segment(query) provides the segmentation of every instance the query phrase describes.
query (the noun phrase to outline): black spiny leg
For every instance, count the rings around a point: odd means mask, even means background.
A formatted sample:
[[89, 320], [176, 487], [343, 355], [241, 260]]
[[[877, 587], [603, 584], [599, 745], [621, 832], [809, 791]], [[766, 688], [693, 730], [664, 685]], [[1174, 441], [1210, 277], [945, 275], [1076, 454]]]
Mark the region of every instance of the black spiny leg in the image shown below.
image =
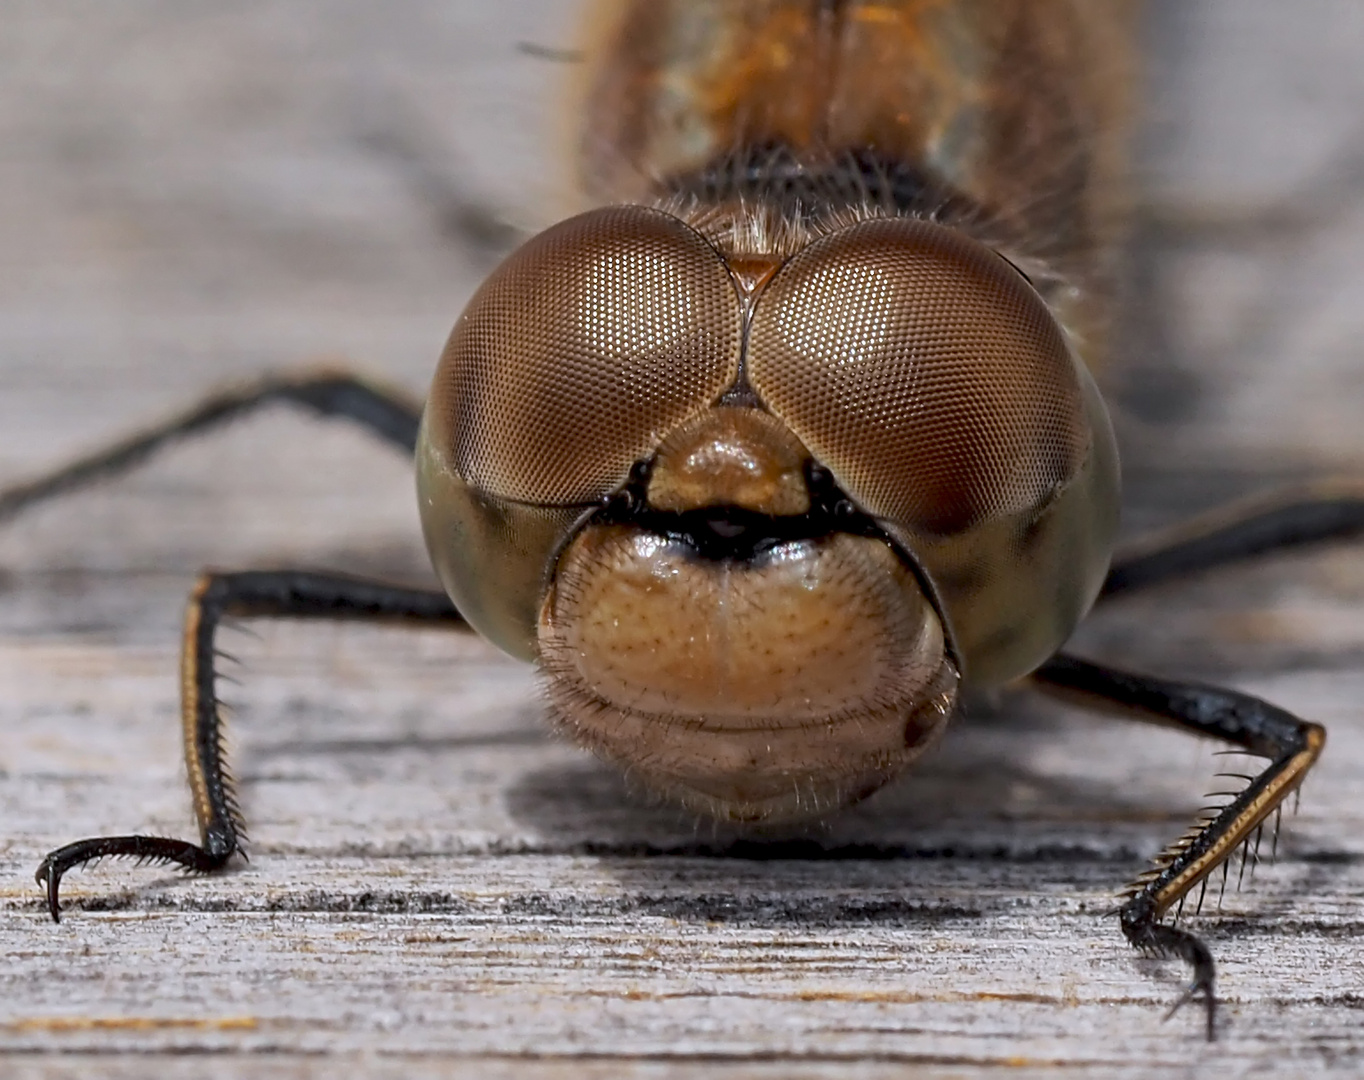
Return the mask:
[[1104, 583], [1101, 599], [1219, 566], [1294, 547], [1364, 534], [1364, 484], [1345, 482], [1323, 482], [1298, 490], [1253, 497], [1205, 514], [1154, 536], [1117, 556]]
[[312, 371], [294, 375], [268, 376], [247, 384], [217, 392], [175, 416], [77, 460], [45, 476], [0, 491], [0, 522], [14, 516], [29, 506], [102, 479], [113, 477], [139, 464], [167, 444], [180, 438], [206, 431], [269, 404], [284, 402], [304, 407], [323, 416], [348, 418], [410, 454], [415, 448], [421, 411], [420, 403], [408, 399], [403, 393], [344, 372]]
[[1193, 980], [1171, 1012], [1200, 993], [1205, 998], [1208, 1040], [1215, 1038], [1214, 961], [1206, 945], [1192, 933], [1160, 921], [1166, 912], [1243, 844], [1301, 783], [1325, 743], [1325, 729], [1253, 696], [1218, 687], [1170, 681], [1111, 669], [1062, 654], [1055, 657], [1032, 675], [1041, 688], [1131, 710], [1135, 717], [1226, 741], [1270, 762], [1232, 801], [1211, 816], [1204, 817], [1156, 858], [1153, 868], [1136, 879], [1118, 913], [1124, 935], [1135, 948], [1182, 957], [1193, 968]]
[[195, 873], [221, 869], [241, 847], [245, 831], [224, 757], [214, 667], [216, 631], [223, 617], [280, 617], [382, 621], [467, 627], [445, 593], [399, 587], [340, 576], [288, 571], [206, 574], [200, 579], [187, 605], [182, 658], [182, 717], [186, 763], [201, 839], [199, 845], [171, 838], [135, 835], [94, 838], [73, 842], [46, 855], [36, 873], [37, 881], [46, 888], [49, 911], [55, 921], [60, 921], [59, 890], [62, 877], [69, 870], [107, 856], [124, 856], [146, 861], [175, 864]]

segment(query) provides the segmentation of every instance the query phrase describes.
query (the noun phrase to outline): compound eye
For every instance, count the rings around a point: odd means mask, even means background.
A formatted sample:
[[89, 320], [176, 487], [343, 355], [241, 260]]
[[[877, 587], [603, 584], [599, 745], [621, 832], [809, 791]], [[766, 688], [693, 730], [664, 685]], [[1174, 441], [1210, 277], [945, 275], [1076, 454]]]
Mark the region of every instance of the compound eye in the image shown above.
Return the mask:
[[795, 255], [770, 282], [757, 304], [748, 342], [748, 377], [754, 389], [868, 512], [912, 528], [939, 534], [956, 533], [984, 520], [1033, 508], [1078, 472], [1091, 442], [1079, 377], [1068, 343], [1042, 299], [1012, 266], [990, 249], [950, 229], [913, 219], [879, 219], [859, 223], [817, 240]]
[[457, 322], [436, 372], [427, 408], [427, 434], [436, 453], [471, 487], [498, 499], [542, 505], [589, 504], [624, 483], [633, 462], [650, 454], [666, 433], [715, 400], [737, 378], [742, 327], [739, 300], [722, 258], [703, 237], [671, 215], [642, 206], [599, 209], [567, 220], [533, 238], [511, 256], [484, 283]]

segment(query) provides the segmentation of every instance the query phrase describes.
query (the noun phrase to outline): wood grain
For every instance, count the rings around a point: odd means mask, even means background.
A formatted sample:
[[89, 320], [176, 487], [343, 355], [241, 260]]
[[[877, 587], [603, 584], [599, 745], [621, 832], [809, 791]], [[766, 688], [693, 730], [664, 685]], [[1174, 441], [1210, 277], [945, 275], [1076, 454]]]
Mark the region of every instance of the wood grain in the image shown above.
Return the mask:
[[[70, 838], [113, 830], [193, 834], [178, 745], [176, 656], [182, 599], [200, 566], [301, 565], [428, 581], [406, 463], [352, 431], [277, 412], [182, 448], [105, 490], [73, 496], [0, 528], [0, 1072], [9, 1077], [545, 1076], [813, 1077], [1048, 1075], [1064, 1068], [1113, 1075], [1358, 1071], [1364, 1054], [1364, 552], [1347, 546], [1297, 554], [1121, 601], [1095, 615], [1074, 644], [1085, 655], [1249, 689], [1328, 725], [1331, 741], [1277, 852], [1194, 920], [1219, 956], [1227, 1030], [1209, 1047], [1192, 1012], [1161, 1022], [1184, 972], [1131, 954], [1108, 915], [1116, 888], [1181, 828], [1228, 759], [1179, 736], [1012, 695], [966, 719], [907, 782], [804, 837], [745, 841], [645, 801], [609, 770], [545, 736], [532, 674], [466, 635], [259, 622], [223, 639], [237, 659], [233, 740], [252, 837], [250, 864], [208, 880], [113, 863], [70, 877], [66, 921], [48, 922], [31, 875], [43, 851]], [[53, 1], [13, 5], [0, 49], [0, 486], [180, 406], [211, 384], [324, 356], [346, 356], [419, 392], [457, 309], [512, 236], [554, 218], [552, 104], [564, 67], [517, 48], [571, 41], [567, 5], [334, 1], [310, 5], [139, 0], [96, 8]], [[1125, 357], [1107, 376], [1131, 478], [1131, 533], [1273, 482], [1364, 469], [1364, 320], [1361, 13], [1350, 0], [1164, 0], [1151, 6], [1151, 90]]]

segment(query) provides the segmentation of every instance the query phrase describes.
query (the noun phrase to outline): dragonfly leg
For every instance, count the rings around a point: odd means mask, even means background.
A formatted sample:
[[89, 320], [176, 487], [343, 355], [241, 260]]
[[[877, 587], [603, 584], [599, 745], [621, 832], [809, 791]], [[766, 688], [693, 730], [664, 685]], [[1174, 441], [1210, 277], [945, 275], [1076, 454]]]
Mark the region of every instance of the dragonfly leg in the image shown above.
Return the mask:
[[286, 375], [269, 375], [243, 385], [222, 389], [175, 415], [37, 478], [0, 490], [0, 522], [17, 515], [31, 505], [129, 470], [171, 442], [218, 426], [268, 405], [283, 402], [301, 406], [323, 416], [347, 418], [409, 454], [415, 449], [422, 405], [402, 392], [343, 371], [315, 370]]
[[468, 628], [443, 592], [400, 587], [342, 576], [293, 571], [205, 573], [194, 588], [187, 605], [182, 656], [182, 717], [186, 763], [200, 835], [199, 845], [172, 838], [134, 835], [89, 838], [65, 845], [45, 856], [35, 877], [45, 887], [50, 915], [60, 922], [59, 891], [63, 875], [72, 869], [111, 855], [145, 861], [174, 864], [192, 872], [209, 872], [222, 868], [235, 853], [241, 852], [246, 833], [224, 754], [222, 721], [216, 692], [215, 641], [217, 630], [224, 617], [270, 617], [378, 621]]
[[1364, 535], [1364, 483], [1323, 482], [1300, 489], [1253, 497], [1204, 514], [1118, 553], [1100, 592], [1101, 599], [1193, 574], [1206, 569], [1312, 543]]
[[1214, 1039], [1216, 1022], [1215, 965], [1208, 947], [1194, 934], [1161, 921], [1166, 912], [1243, 845], [1300, 785], [1325, 744], [1325, 729], [1253, 696], [1220, 687], [1174, 681], [1127, 673], [1060, 653], [1031, 676], [1041, 689], [1132, 712], [1134, 718], [1217, 738], [1269, 761], [1228, 804], [1207, 812], [1155, 859], [1153, 865], [1130, 886], [1118, 913], [1126, 940], [1139, 949], [1183, 958], [1194, 969], [1191, 984], [1171, 1011], [1200, 994], [1205, 1002], [1208, 1039]]

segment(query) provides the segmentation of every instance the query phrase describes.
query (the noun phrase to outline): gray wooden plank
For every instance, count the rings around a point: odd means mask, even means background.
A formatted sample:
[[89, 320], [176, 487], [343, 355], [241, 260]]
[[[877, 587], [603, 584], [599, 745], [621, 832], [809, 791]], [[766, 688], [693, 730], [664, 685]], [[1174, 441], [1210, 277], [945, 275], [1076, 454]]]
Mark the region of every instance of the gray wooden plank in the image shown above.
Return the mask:
[[[97, 1055], [36, 1061], [17, 1058], [1, 1059], [14, 1080], [62, 1080], [95, 1074], [115, 1080], [145, 1077], [152, 1068], [157, 1076], [211, 1080], [248, 1075], [266, 1080], [306, 1080], [337, 1075], [337, 1068], [383, 1080], [471, 1075], [498, 1080], [509, 1078], [532, 1080], [554, 1080], [566, 1076], [594, 1080], [607, 1077], [634, 1080], [691, 1080], [721, 1076], [735, 1080], [801, 1080], [829, 1075], [833, 1070], [850, 1080], [879, 1080], [906, 1075], [904, 1062], [864, 1060], [814, 1061], [717, 1059], [708, 1061], [673, 1061], [574, 1058], [551, 1061], [517, 1058], [406, 1055], [397, 1061], [364, 1054], [333, 1054], [314, 1059], [257, 1053], [248, 1060], [207, 1057], [201, 1054], [167, 1055], [131, 1063], [124, 1057]], [[913, 1064], [913, 1075], [931, 1080], [956, 1080], [972, 1067], [969, 1062], [918, 1062]], [[1014, 1065], [1008, 1074], [1024, 1080], [1056, 1075], [1055, 1068]], [[1134, 1070], [1109, 1075], [1139, 1077], [1147, 1074]]]
[[[463, 635], [258, 623], [226, 642], [242, 662], [233, 733], [253, 840], [249, 865], [207, 881], [113, 863], [69, 878], [69, 917], [48, 923], [30, 876], [43, 851], [72, 837], [116, 829], [192, 834], [178, 746], [176, 655], [181, 601], [199, 565], [301, 564], [427, 580], [405, 463], [353, 432], [275, 413], [177, 451], [106, 491], [73, 497], [0, 529], [0, 1063], [6, 1076], [355, 1074], [881, 1076], [913, 1062], [927, 1075], [1228, 1070], [1232, 1075], [1359, 1068], [1364, 926], [1364, 562], [1355, 548], [1303, 554], [1115, 604], [1084, 627], [1076, 647], [1133, 666], [1235, 683], [1327, 723], [1332, 741], [1281, 841], [1280, 859], [1199, 919], [1221, 961], [1228, 1033], [1206, 1048], [1192, 1014], [1161, 1023], [1182, 972], [1129, 954], [1108, 917], [1114, 889], [1183, 825], [1216, 767], [1210, 746], [1016, 697], [961, 725], [911, 779], [815, 832], [806, 844], [758, 849], [641, 798], [608, 770], [544, 735], [530, 673]], [[562, 67], [518, 53], [517, 41], [566, 41], [567, 4], [345, 3], [298, 6], [133, 0], [108, 9], [53, 3], [14, 4], [0, 48], [0, 358], [0, 484], [174, 408], [211, 383], [324, 355], [348, 355], [418, 392], [455, 312], [494, 258], [499, 223], [530, 228], [552, 219], [553, 145], [543, 121]], [[1364, 461], [1358, 362], [1361, 240], [1359, 11], [1349, 0], [1168, 2], [1154, 4], [1143, 224], [1126, 354], [1107, 376], [1134, 482], [1130, 529], [1159, 523], [1272, 479], [1356, 468]], [[374, 141], [375, 129], [401, 133], [404, 153]]]

